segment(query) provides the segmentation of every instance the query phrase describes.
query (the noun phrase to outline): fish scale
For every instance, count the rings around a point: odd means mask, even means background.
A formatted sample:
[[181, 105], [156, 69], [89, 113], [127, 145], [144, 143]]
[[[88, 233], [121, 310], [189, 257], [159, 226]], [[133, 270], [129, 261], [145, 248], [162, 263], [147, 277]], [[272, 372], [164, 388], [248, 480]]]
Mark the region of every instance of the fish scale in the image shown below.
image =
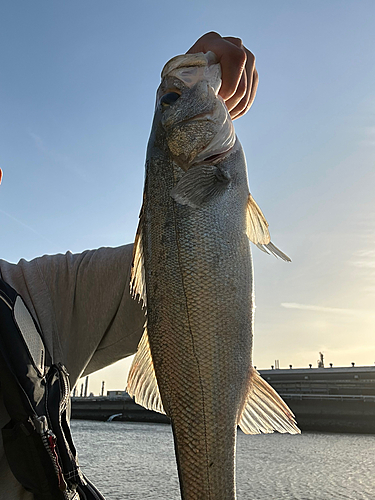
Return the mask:
[[[164, 162], [148, 163], [148, 191], [145, 197], [143, 233], [149, 244], [145, 252], [147, 295], [154, 297], [147, 310], [150, 346], [164, 406], [173, 423], [174, 437], [179, 456], [179, 470], [184, 497], [193, 499], [234, 498], [233, 471], [237, 415], [250, 372], [251, 362], [251, 325], [252, 291], [250, 247], [245, 232], [244, 208], [235, 226], [232, 217], [238, 205], [238, 193], [233, 191], [231, 196], [212, 212], [212, 205], [198, 211], [188, 206], [177, 206], [169, 194], [174, 184], [174, 167], [166, 158]], [[158, 210], [154, 210], [155, 195], [159, 198]], [[173, 224], [164, 224], [173, 217]], [[246, 192], [242, 203], [246, 204]]]
[[[252, 367], [253, 310], [253, 274], [249, 237], [262, 249], [289, 259], [270, 242], [267, 222], [248, 190], [246, 163], [242, 148], [234, 133], [226, 108], [215, 92], [219, 87], [213, 79], [207, 60], [207, 71], [194, 83], [178, 83], [175, 76], [163, 79], [157, 99], [170, 90], [172, 83], [176, 91], [172, 98], [157, 103], [147, 154], [144, 198], [135, 245], [131, 286], [133, 294], [143, 300], [147, 310], [147, 328], [130, 371], [127, 390], [138, 402], [148, 408], [164, 412], [171, 418], [182, 500], [235, 500], [235, 453], [237, 424], [247, 433], [280, 431], [298, 433], [292, 414], [276, 393], [260, 377]], [[194, 162], [203, 152], [214, 161], [201, 165]], [[190, 57], [180, 56], [181, 65]], [[213, 73], [216, 78], [219, 70], [214, 66]]]

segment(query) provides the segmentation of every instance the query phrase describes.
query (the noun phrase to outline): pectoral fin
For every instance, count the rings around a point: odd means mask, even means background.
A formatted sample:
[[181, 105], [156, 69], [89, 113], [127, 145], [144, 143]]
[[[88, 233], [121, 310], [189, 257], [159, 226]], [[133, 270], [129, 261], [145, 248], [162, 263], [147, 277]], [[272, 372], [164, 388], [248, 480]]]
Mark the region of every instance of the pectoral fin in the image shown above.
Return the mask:
[[198, 208], [213, 198], [223, 193], [227, 187], [230, 181], [228, 175], [215, 165], [199, 165], [190, 168], [183, 176], [171, 191], [171, 197], [177, 202], [183, 205], [187, 205], [194, 208]]
[[146, 408], [161, 413], [165, 413], [161, 399], [154, 368], [152, 358], [148, 337], [147, 330], [146, 328], [139, 343], [137, 352], [135, 356], [129, 372], [126, 389], [129, 395], [134, 398], [136, 403], [141, 405]]
[[292, 412], [276, 392], [259, 374], [254, 368], [252, 368], [251, 383], [248, 397], [238, 423], [242, 431], [247, 434], [273, 433], [275, 431], [282, 433], [299, 434], [300, 430], [297, 426]]
[[289, 262], [292, 260], [271, 242], [270, 234], [268, 229], [269, 225], [259, 206], [255, 201], [251, 194], [249, 194], [247, 204], [246, 223], [246, 233], [250, 241], [252, 241], [258, 248], [266, 253], [271, 254], [284, 260]]

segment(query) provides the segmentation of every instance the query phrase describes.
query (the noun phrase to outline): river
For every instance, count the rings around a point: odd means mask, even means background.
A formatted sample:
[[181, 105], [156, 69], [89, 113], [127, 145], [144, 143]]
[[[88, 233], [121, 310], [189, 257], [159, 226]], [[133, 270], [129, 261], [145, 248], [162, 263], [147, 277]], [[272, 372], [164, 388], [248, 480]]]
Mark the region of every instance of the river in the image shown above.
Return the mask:
[[[375, 499], [375, 435], [316, 433], [308, 432], [295, 436], [277, 434], [248, 436], [239, 431], [237, 446], [237, 500], [332, 500], [337, 499], [366, 500]], [[82, 470], [100, 490], [108, 500], [180, 500], [178, 480], [174, 454], [172, 433], [170, 425], [158, 424], [118, 422], [105, 422], [72, 420], [73, 437], [78, 451]]]

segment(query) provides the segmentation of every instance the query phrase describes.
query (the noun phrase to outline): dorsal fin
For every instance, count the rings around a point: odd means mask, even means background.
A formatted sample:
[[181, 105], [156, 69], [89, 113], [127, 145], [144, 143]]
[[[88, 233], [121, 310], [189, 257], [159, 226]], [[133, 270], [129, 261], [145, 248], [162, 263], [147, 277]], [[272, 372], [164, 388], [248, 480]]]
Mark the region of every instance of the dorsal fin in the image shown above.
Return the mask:
[[144, 263], [142, 229], [142, 219], [140, 218], [133, 249], [133, 254], [131, 274], [130, 283], [130, 289], [132, 297], [134, 298], [138, 296], [138, 301], [142, 300], [143, 307], [146, 307], [147, 303], [145, 276]]

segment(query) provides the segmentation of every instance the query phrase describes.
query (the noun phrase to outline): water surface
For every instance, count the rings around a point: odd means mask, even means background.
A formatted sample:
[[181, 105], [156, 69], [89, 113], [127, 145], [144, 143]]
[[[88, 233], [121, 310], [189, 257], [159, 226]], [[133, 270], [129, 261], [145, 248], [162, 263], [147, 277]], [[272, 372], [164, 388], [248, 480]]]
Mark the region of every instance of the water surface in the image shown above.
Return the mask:
[[[361, 500], [375, 500], [375, 435], [315, 433], [308, 432], [295, 436], [277, 434], [248, 436], [239, 431], [237, 447], [237, 500], [332, 500], [340, 499]], [[73, 437], [77, 447], [82, 470], [109, 500], [180, 500], [178, 480], [174, 454], [172, 433], [170, 425], [141, 423], [84, 421], [72, 420]]]

